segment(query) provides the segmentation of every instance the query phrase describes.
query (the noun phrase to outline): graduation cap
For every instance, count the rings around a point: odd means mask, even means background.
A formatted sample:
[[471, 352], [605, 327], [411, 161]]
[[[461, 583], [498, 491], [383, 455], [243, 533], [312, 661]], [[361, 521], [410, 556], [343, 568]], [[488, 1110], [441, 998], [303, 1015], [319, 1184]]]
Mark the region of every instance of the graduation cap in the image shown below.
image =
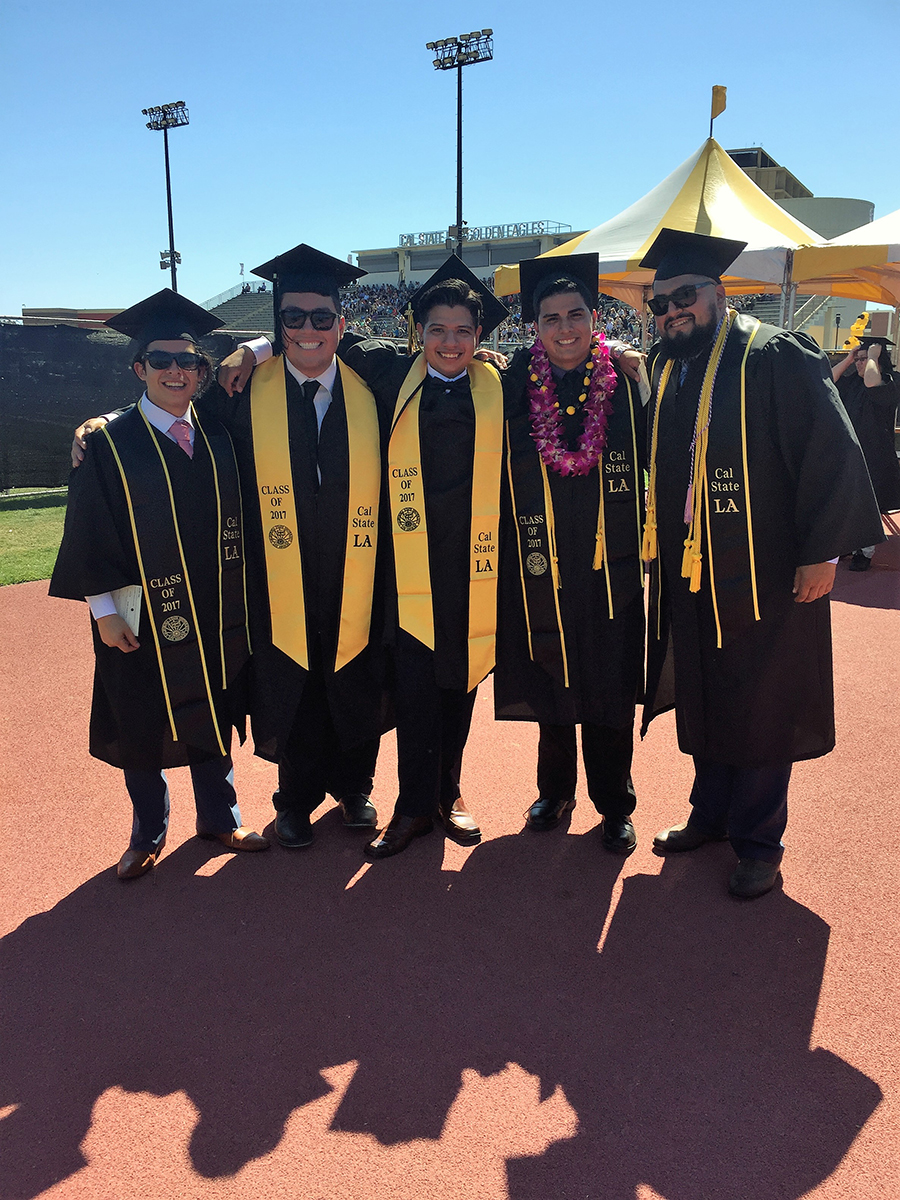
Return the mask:
[[536, 320], [535, 294], [546, 285], [568, 280], [576, 282], [585, 288], [590, 298], [589, 308], [596, 309], [598, 293], [599, 253], [526, 259], [519, 262], [521, 302], [523, 319], [527, 322]]
[[478, 294], [482, 304], [483, 313], [481, 338], [485, 341], [509, 314], [509, 310], [479, 278], [469, 269], [458, 255], [453, 252], [409, 300], [409, 310], [416, 322], [424, 315], [421, 311], [421, 303], [426, 293], [435, 286], [450, 280], [460, 280]]
[[656, 280], [664, 280], [687, 274], [699, 275], [718, 281], [746, 246], [747, 242], [721, 238], [686, 231], [664, 228], [659, 233], [645, 256], [640, 263], [641, 268], [656, 269]]
[[183, 296], [165, 288], [106, 321], [106, 326], [133, 339], [142, 346], [161, 340], [186, 340], [197, 343], [201, 337], [222, 326], [225, 322]]
[[308, 292], [327, 295], [367, 274], [365, 270], [328, 255], [302, 242], [301, 244], [253, 269], [254, 274], [273, 283], [277, 292]]
[[871, 345], [879, 344], [886, 349], [894, 347], [894, 342], [886, 336], [872, 335], [861, 335], [859, 338], [861, 348], [868, 350]]

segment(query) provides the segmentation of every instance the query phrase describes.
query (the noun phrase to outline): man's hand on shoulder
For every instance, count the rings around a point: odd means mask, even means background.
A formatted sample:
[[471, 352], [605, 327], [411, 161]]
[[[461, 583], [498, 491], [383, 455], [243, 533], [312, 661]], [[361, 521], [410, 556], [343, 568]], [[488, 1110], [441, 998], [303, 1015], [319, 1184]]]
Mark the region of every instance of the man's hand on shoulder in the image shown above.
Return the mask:
[[836, 568], [836, 564], [829, 562], [799, 566], [795, 573], [793, 588], [796, 603], [805, 603], [814, 601], [829, 593], [833, 587]]
[[86, 438], [92, 433], [104, 427], [108, 422], [104, 416], [87, 419], [75, 432], [71, 450], [72, 468], [78, 467], [83, 460], [86, 447]]
[[640, 351], [629, 349], [622, 352], [616, 361], [616, 366], [627, 376], [635, 382], [641, 382], [641, 365], [646, 359], [646, 355]]
[[472, 356], [495, 367], [499, 370], [505, 370], [508, 364], [507, 356], [501, 353], [486, 349], [480, 349]]
[[217, 374], [217, 382], [229, 396], [233, 396], [236, 392], [240, 394], [249, 380], [256, 364], [256, 360], [253, 350], [247, 345], [241, 345], [221, 362]]

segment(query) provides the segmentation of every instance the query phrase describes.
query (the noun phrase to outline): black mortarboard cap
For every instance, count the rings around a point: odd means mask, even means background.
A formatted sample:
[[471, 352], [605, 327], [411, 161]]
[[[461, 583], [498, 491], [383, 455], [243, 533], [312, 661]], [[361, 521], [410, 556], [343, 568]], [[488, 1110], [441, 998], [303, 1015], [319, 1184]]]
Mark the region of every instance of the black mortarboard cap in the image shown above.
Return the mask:
[[527, 322], [536, 320], [534, 298], [537, 291], [545, 284], [567, 279], [575, 280], [586, 288], [590, 297], [590, 309], [596, 309], [598, 289], [599, 256], [597, 252], [563, 256], [552, 256], [522, 260], [519, 264], [521, 301], [523, 320]]
[[860, 335], [859, 339], [861, 347], [867, 349], [874, 344], [880, 344], [886, 348], [890, 348], [894, 346], [894, 342], [886, 336], [865, 334], [867, 335]]
[[144, 346], [153, 341], [186, 339], [196, 343], [200, 338], [223, 325], [224, 321], [214, 316], [210, 312], [170, 289], [165, 288], [106, 321], [105, 325], [119, 333], [125, 334]]
[[640, 263], [641, 268], [656, 269], [656, 280], [664, 280], [687, 274], [694, 274], [717, 280], [723, 275], [748, 244], [744, 241], [732, 240], [679, 230], [663, 228]]
[[311, 292], [325, 295], [367, 274], [365, 270], [328, 255], [302, 242], [301, 244], [253, 269], [254, 274], [275, 284], [277, 292]]
[[426, 292], [436, 285], [452, 279], [458, 279], [465, 283], [478, 294], [482, 302], [483, 313], [482, 326], [482, 340], [486, 340], [509, 314], [509, 310], [494, 294], [487, 285], [470, 270], [459, 256], [453, 252], [411, 298], [409, 303], [415, 320], [420, 319], [419, 306]]

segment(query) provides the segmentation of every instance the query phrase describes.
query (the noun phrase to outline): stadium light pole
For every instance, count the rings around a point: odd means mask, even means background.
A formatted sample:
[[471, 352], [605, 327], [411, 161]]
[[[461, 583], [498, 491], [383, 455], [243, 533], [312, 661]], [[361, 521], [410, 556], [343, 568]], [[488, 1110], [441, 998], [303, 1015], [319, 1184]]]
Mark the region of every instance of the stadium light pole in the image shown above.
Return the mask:
[[167, 203], [169, 238], [169, 250], [160, 254], [160, 266], [164, 271], [168, 265], [171, 270], [171, 280], [172, 290], [177, 293], [176, 264], [181, 261], [179, 253], [175, 252], [168, 140], [168, 129], [189, 125], [189, 114], [184, 101], [180, 101], [142, 110], [142, 114], [149, 117], [146, 127], [151, 130], [164, 132], [164, 145]]
[[436, 70], [457, 70], [457, 172], [455, 240], [457, 253], [462, 257], [463, 227], [462, 182], [462, 70], [464, 66], [492, 60], [493, 56], [493, 29], [484, 29], [455, 37], [427, 43], [425, 47], [434, 53], [433, 64]]

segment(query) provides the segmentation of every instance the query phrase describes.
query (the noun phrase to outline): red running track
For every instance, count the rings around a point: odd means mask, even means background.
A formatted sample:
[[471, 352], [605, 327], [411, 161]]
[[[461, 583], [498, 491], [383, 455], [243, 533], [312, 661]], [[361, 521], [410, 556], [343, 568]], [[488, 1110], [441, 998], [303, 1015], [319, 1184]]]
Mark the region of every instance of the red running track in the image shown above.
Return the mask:
[[[829, 758], [796, 767], [783, 888], [750, 905], [729, 899], [723, 887], [734, 857], [724, 844], [667, 862], [651, 854], [652, 833], [685, 816], [690, 766], [677, 750], [671, 716], [656, 723], [636, 754], [638, 852], [625, 862], [602, 851], [593, 812], [582, 793], [569, 828], [539, 835], [523, 830], [522, 813], [533, 797], [535, 728], [492, 723], [488, 685], [481, 690], [464, 776], [465, 795], [487, 834], [482, 845], [467, 851], [431, 835], [394, 860], [364, 867], [360, 839], [343, 830], [333, 809], [320, 809], [315, 847], [234, 857], [195, 840], [186, 772], [173, 772], [173, 817], [167, 850], [154, 873], [129, 885], [118, 883], [112, 867], [128, 842], [129, 810], [118, 772], [87, 757], [91, 656], [84, 608], [47, 598], [44, 582], [0, 589], [3, 777], [0, 880], [0, 1197], [106, 1200], [668, 1200], [896, 1200], [900, 1192], [897, 1035], [900, 1012], [897, 900], [900, 539], [894, 537], [865, 576], [839, 570], [834, 616], [839, 747]], [[235, 757], [244, 818], [259, 828], [269, 823], [273, 770], [244, 748]], [[395, 758], [387, 738], [374, 797], [383, 813], [391, 809]]]

